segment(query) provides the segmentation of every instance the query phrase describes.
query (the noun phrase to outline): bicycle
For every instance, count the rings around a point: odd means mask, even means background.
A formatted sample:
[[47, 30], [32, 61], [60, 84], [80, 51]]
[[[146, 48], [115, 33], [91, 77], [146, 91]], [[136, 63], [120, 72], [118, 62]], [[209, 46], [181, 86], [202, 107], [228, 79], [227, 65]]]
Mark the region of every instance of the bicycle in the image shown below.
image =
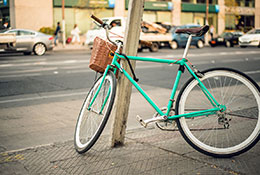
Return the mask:
[[[155, 110], [156, 114], [153, 118], [145, 120], [137, 116], [138, 121], [145, 127], [150, 123], [155, 122], [159, 128], [163, 129], [167, 125], [177, 124], [179, 130], [188, 144], [198, 151], [207, 155], [215, 157], [229, 157], [236, 156], [249, 150], [259, 141], [260, 135], [260, 89], [256, 82], [248, 76], [240, 71], [229, 68], [214, 68], [203, 71], [197, 70], [194, 65], [189, 66], [187, 56], [190, 44], [193, 36], [202, 36], [208, 31], [209, 26], [205, 25], [200, 28], [184, 29], [177, 29], [175, 33], [185, 33], [189, 35], [185, 50], [182, 58], [175, 60], [162, 59], [133, 56], [127, 56], [119, 52], [123, 42], [116, 42], [111, 41], [108, 35], [108, 27], [99, 18], [91, 17], [106, 29], [107, 39], [116, 45], [117, 49], [114, 55], [112, 63], [107, 66], [103, 74], [98, 78], [89, 92], [83, 104], [77, 121], [74, 138], [75, 149], [79, 153], [83, 153], [89, 150], [95, 143], [103, 130], [108, 119], [114, 103], [116, 88], [116, 78], [115, 76], [117, 69], [131, 82], [138, 91]], [[133, 79], [117, 61], [122, 59], [154, 62], [177, 65], [179, 66], [171, 94], [167, 106], [161, 109], [154, 103], [138, 84], [133, 70], [131, 68]], [[175, 98], [178, 84], [184, 69], [190, 73], [191, 77], [180, 90], [174, 107]], [[129, 61], [130, 68], [132, 67]]]

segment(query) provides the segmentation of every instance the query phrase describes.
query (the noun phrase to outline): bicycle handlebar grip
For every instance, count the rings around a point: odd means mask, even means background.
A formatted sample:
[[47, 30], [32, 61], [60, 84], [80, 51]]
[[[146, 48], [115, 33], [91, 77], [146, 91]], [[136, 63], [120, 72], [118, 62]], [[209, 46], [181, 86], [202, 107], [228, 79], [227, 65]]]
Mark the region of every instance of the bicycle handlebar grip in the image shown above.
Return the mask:
[[103, 25], [103, 21], [97, 17], [92, 14], [91, 17], [93, 19], [101, 25]]
[[152, 42], [144, 41], [145, 40], [140, 40], [140, 43], [146, 46], [151, 47], [152, 46]]

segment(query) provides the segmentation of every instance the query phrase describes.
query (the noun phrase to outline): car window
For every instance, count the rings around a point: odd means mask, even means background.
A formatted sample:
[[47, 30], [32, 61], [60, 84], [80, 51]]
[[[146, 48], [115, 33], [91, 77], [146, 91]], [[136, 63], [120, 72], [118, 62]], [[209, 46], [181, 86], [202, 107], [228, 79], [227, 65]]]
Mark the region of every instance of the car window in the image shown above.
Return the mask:
[[172, 26], [169, 32], [171, 33], [176, 32], [174, 31], [178, 28], [176, 26]]
[[257, 29], [255, 32], [255, 34], [260, 34], [260, 29]]
[[18, 33], [19, 36], [27, 36], [34, 35], [34, 32], [26, 31], [20, 30]]
[[178, 26], [177, 29], [182, 29], [186, 28], [186, 26]]
[[246, 33], [249, 34], [260, 34], [260, 29], [253, 29], [248, 32]]
[[193, 25], [195, 26], [191, 25], [193, 26], [187, 26], [187, 28], [197, 28], [201, 26]]
[[233, 35], [236, 36], [242, 36], [244, 34], [241, 32], [234, 32]]
[[221, 38], [222, 36], [222, 38], [226, 36], [226, 33], [222, 33], [220, 36]]
[[256, 29], [251, 29], [251, 30], [246, 33], [248, 34], [254, 34], [255, 30]]
[[17, 35], [18, 35], [18, 31], [14, 30], [6, 32], [9, 33], [13, 33]]
[[119, 19], [111, 21], [110, 25], [111, 27], [112, 29], [112, 27], [121, 26], [121, 21], [122, 20]]
[[232, 37], [232, 34], [230, 33], [225, 33], [224, 37], [228, 38]]

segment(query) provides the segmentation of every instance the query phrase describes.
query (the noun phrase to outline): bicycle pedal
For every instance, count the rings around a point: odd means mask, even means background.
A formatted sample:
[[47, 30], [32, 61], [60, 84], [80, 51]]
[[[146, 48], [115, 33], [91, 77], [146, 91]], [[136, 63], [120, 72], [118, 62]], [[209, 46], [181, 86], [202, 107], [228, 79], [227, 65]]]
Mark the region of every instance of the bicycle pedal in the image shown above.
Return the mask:
[[136, 118], [139, 123], [145, 128], [147, 127], [147, 123], [145, 123], [143, 119], [138, 115], [137, 114]]

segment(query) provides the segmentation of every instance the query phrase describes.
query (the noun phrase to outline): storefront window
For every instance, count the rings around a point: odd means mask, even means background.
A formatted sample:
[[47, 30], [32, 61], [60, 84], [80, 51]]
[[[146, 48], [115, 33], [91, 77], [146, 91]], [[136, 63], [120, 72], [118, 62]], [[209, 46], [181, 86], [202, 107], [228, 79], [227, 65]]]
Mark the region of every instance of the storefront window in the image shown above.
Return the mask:
[[[162, 1], [167, 2], [171, 2], [173, 0], [160, 0], [158, 1], [164, 2]], [[153, 2], [158, 0], [146, 0], [147, 1], [153, 1]]]
[[182, 0], [182, 2], [187, 3], [193, 3], [193, 0]]
[[234, 4], [241, 7], [254, 7], [255, 5], [255, 0], [234, 0], [236, 1], [232, 0], [230, 2], [234, 1], [234, 3], [232, 4]]
[[[206, 4], [206, 0], [182, 0], [183, 3], [199, 3]], [[209, 0], [209, 4], [215, 4], [213, 5], [217, 4], [217, 1], [219, 0]]]
[[236, 17], [233, 15], [226, 15], [225, 20], [225, 29], [228, 30], [235, 30], [236, 28]]
[[236, 30], [246, 32], [253, 28], [254, 26], [254, 16], [247, 15], [249, 16], [243, 15], [226, 15], [225, 20], [225, 29], [228, 30]]
[[6, 23], [8, 23], [8, 27], [10, 27], [10, 20], [9, 9], [7, 8], [4, 8], [0, 9], [0, 30], [5, 27], [3, 25]]
[[[209, 4], [217, 4], [217, 0], [209, 0]], [[206, 0], [197, 0], [197, 3], [202, 3], [206, 4]]]

